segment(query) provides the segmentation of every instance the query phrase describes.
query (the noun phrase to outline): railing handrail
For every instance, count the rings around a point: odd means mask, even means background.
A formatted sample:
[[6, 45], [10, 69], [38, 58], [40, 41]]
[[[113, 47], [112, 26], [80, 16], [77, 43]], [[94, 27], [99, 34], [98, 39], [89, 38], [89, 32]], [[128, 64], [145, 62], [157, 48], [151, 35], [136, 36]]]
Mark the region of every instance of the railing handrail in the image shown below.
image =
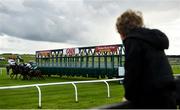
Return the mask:
[[[27, 85], [13, 86], [2, 86], [1, 85], [0, 90], [6, 89], [10, 89], [23, 88], [32, 87], [36, 87], [38, 91], [39, 95], [38, 107], [41, 108], [41, 91], [40, 86], [44, 86], [55, 85], [72, 84], [74, 86], [75, 94], [75, 99], [76, 103], [78, 101], [78, 97], [77, 88], [76, 84], [88, 83], [92, 83], [103, 82], [107, 85], [107, 90], [108, 98], [110, 97], [109, 84], [106, 82], [113, 81], [120, 81], [124, 79], [125, 78], [119, 78], [115, 79], [110, 79], [96, 80], [80, 81], [64, 82], [56, 82], [52, 83], [36, 84]], [[177, 75], [178, 74], [173, 75], [176, 77], [180, 76], [179, 74]]]
[[123, 80], [125, 78], [117, 78], [115, 79], [111, 79], [97, 80], [82, 81], [78, 81], [66, 82], [60, 82], [50, 83], [36, 84], [27, 85], [13, 86], [0, 86], [0, 90], [3, 89], [9, 89], [22, 88], [33, 87], [37, 85], [40, 86], [56, 85], [66, 84], [70, 84], [74, 83], [77, 84], [84, 83], [88, 83], [95, 82], [93, 83], [97, 82], [101, 82], [108, 81], [106, 82], [113, 81]]
[[107, 91], [108, 97], [109, 99], [110, 95], [109, 84], [106, 82], [115, 81], [120, 81], [124, 79], [125, 78], [119, 78], [115, 79], [110, 79], [96, 80], [80, 81], [64, 82], [47, 83], [41, 84], [35, 84], [27, 85], [11, 86], [4, 86], [0, 87], [0, 90], [7, 89], [12, 89], [21, 88], [36, 87], [38, 91], [39, 95], [38, 94], [39, 99], [38, 104], [39, 102], [38, 107], [41, 108], [41, 96], [42, 98], [41, 94], [41, 91], [40, 86], [45, 86], [56, 85], [71, 84], [73, 85], [75, 92], [75, 100], [77, 103], [78, 99], [78, 95], [77, 88], [76, 84], [88, 83], [92, 83], [103, 82], [105, 83], [107, 87]]

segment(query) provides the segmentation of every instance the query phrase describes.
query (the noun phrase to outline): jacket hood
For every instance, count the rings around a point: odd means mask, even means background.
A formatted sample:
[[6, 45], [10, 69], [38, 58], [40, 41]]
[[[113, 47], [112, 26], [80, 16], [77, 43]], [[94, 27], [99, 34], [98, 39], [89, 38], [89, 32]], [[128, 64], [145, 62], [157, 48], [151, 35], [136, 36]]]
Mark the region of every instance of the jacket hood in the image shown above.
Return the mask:
[[155, 29], [140, 28], [136, 28], [138, 29], [131, 30], [127, 36], [127, 38], [135, 38], [143, 40], [151, 45], [156, 48], [161, 50], [164, 49], [168, 49], [169, 45], [169, 41], [167, 37], [164, 33], [159, 30]]

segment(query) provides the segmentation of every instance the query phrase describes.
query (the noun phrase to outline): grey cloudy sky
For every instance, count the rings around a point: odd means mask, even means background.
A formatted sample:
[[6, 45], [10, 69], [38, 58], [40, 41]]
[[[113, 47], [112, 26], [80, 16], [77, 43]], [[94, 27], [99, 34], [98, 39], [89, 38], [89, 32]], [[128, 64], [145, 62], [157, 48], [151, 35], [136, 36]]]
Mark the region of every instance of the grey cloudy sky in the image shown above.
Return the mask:
[[128, 9], [133, 9], [141, 11], [143, 14], [146, 27], [152, 28], [156, 28], [160, 29], [168, 35], [170, 42], [170, 49], [166, 52], [169, 54], [180, 54], [180, 49], [177, 47], [180, 47], [180, 39], [178, 27], [180, 26], [180, 0], [0, 0], [0, 52], [27, 53], [35, 53], [36, 50], [47, 49], [53, 49], [71, 47], [77, 47], [94, 45], [111, 44], [116, 44], [121, 43], [119, 36], [116, 31], [115, 26], [116, 18], [123, 12]]

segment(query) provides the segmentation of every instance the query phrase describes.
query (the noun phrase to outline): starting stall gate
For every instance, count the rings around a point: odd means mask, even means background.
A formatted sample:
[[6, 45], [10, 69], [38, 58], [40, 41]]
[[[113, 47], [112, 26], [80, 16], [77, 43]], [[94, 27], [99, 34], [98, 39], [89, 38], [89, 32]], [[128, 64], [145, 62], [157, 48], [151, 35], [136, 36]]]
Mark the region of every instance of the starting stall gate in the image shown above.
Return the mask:
[[36, 51], [36, 62], [38, 67], [42, 72], [43, 74], [52, 75], [57, 75], [64, 76], [62, 75], [71, 76], [78, 76], [103, 78], [107, 77], [110, 78], [115, 77], [119, 77], [118, 68], [122, 67], [124, 62], [124, 50], [123, 45], [119, 44], [115, 44], [117, 45], [113, 45], [93, 46], [89, 47], [71, 48], [48, 50]]

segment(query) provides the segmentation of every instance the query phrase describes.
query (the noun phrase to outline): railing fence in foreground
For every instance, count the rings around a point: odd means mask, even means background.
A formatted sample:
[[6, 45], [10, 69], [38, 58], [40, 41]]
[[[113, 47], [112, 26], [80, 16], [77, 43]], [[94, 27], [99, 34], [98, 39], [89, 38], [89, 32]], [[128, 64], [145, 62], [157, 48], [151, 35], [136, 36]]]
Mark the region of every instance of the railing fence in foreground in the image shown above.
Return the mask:
[[46, 86], [55, 85], [59, 85], [72, 84], [74, 88], [75, 92], [75, 101], [78, 102], [78, 89], [76, 85], [76, 84], [85, 83], [91, 83], [104, 82], [106, 84], [107, 88], [107, 97], [110, 98], [110, 90], [108, 82], [113, 81], [121, 81], [124, 79], [122, 78], [119, 78], [115, 79], [110, 79], [98, 80], [82, 81], [65, 82], [63, 82], [50, 83], [38, 84], [26, 85], [16, 86], [12, 86], [0, 87], [0, 90], [7, 89], [14, 89], [21, 88], [36, 87], [38, 91], [39, 96], [38, 94], [38, 98], [39, 98], [38, 104], [38, 108], [42, 108], [42, 98], [40, 86]]

